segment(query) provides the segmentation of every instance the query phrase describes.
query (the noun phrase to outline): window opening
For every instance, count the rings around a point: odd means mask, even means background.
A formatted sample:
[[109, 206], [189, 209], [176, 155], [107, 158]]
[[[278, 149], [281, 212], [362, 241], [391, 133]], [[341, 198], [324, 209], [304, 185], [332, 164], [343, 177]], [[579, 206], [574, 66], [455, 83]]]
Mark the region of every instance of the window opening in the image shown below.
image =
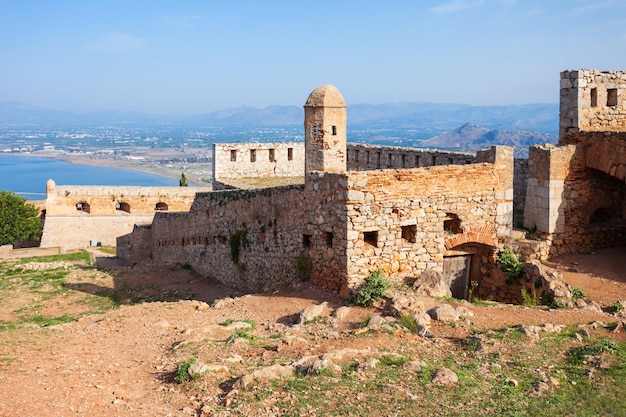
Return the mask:
[[287, 150], [287, 157], [289, 161], [293, 160], [293, 148], [289, 147]]
[[256, 162], [256, 149], [251, 149], [250, 152], [250, 162]]
[[304, 248], [310, 248], [311, 244], [311, 235], [307, 234], [303, 234], [302, 237], [302, 243]]
[[125, 202], [116, 202], [116, 210], [125, 212], [130, 213], [130, 204]]
[[335, 125], [332, 125], [331, 127], [331, 131], [332, 135], [337, 135], [337, 129]]
[[415, 155], [415, 167], [419, 167], [420, 165], [420, 157], [419, 155]]
[[401, 167], [404, 168], [406, 167], [406, 163], [407, 155], [403, 154], [401, 156]]
[[417, 226], [418, 225], [405, 225], [407, 226], [402, 226], [402, 239], [408, 242], [414, 243], [416, 242]]
[[388, 156], [388, 164], [387, 164], [390, 169], [393, 165], [393, 155], [390, 153]]
[[607, 89], [607, 106], [617, 106], [618, 102], [618, 98], [617, 89], [612, 88], [614, 89]]
[[592, 108], [597, 106], [597, 88], [592, 88], [590, 92], [590, 100]]
[[314, 125], [313, 128], [313, 133], [316, 137], [318, 135], [319, 131], [318, 125]]
[[331, 232], [324, 232], [324, 240], [326, 244], [327, 247], [332, 247], [333, 245], [333, 233]]
[[269, 149], [269, 161], [271, 162], [275, 162], [275, 149]]
[[363, 231], [364, 242], [375, 247], [377, 247], [378, 235], [378, 231], [365, 231], [364, 233]]
[[446, 216], [444, 220], [444, 230], [448, 233], [453, 234], [457, 234], [462, 232], [461, 225], [461, 221], [457, 215], [453, 213], [446, 213]]
[[235, 162], [237, 159], [237, 151], [235, 150], [230, 150], [230, 160], [231, 162]]
[[155, 210], [160, 211], [164, 211], [168, 210], [168, 206], [167, 203], [163, 202], [158, 202], [155, 206]]
[[77, 211], [81, 211], [86, 213], [90, 213], [90, 205], [86, 202], [82, 201], [77, 203], [76, 202], [76, 207]]

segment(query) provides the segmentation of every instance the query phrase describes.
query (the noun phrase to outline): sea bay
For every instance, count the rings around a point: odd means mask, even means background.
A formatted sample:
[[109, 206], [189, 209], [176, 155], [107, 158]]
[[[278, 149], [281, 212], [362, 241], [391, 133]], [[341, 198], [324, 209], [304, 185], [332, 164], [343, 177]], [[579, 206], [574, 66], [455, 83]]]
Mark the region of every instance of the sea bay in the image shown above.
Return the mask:
[[40, 157], [12, 154], [0, 154], [0, 190], [10, 190], [31, 200], [44, 200], [47, 179], [53, 179], [58, 185], [98, 185], [141, 186], [178, 186], [177, 179], [131, 170], [99, 166], [74, 164], [66, 161]]

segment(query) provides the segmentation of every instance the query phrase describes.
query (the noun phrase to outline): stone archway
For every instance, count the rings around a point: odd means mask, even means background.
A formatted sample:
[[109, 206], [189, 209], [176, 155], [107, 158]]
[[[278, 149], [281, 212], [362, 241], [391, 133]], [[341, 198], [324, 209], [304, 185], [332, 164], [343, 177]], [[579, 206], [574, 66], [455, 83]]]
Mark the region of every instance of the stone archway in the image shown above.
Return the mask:
[[490, 274], [494, 266], [494, 260], [497, 246], [474, 241], [467, 241], [451, 248], [444, 253], [443, 266], [443, 278], [447, 285], [450, 289], [453, 297], [460, 299], [468, 299], [471, 291], [476, 291], [481, 284], [482, 279], [484, 274]]

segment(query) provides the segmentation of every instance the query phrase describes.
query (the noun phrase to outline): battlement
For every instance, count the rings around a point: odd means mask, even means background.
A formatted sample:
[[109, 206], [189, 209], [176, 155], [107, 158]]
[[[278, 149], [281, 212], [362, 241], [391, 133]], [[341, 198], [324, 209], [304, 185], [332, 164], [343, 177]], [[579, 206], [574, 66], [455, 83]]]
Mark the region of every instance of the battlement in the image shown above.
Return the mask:
[[[567, 136], [578, 133], [582, 131], [593, 132], [601, 131], [606, 132], [626, 131], [626, 71], [602, 71], [586, 69], [580, 70], [569, 70], [561, 72], [560, 85], [560, 118], [559, 135], [561, 141], [565, 141]], [[571, 139], [566, 143], [572, 143]]]

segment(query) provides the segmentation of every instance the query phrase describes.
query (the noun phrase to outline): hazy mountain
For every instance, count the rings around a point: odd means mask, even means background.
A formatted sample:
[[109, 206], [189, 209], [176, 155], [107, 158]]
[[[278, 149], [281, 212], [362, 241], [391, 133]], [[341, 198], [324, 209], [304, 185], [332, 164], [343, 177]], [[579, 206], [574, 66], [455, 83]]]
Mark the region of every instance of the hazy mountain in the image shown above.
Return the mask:
[[521, 130], [491, 130], [471, 123], [467, 123], [462, 126], [449, 132], [434, 137], [421, 142], [420, 147], [432, 148], [471, 152], [488, 147], [492, 145], [500, 145], [511, 146], [515, 148], [517, 157], [527, 155], [528, 147], [538, 144], [550, 143], [555, 144], [558, 140], [558, 136], [554, 134], [542, 132]]
[[[386, 104], [357, 104], [348, 106], [348, 119], [349, 127], [355, 129], [399, 128], [412, 129], [434, 128], [438, 132], [445, 131], [468, 122], [478, 124], [490, 129], [529, 130], [553, 133], [558, 132], [558, 104], [539, 104], [496, 106], [472, 106], [459, 104], [433, 103], [388, 103]], [[0, 124], [29, 124], [54, 126], [71, 125], [133, 124], [142, 125], [175, 124], [187, 127], [282, 127], [301, 126], [303, 122], [303, 109], [299, 106], [270, 106], [263, 108], [257, 108], [245, 106], [220, 110], [204, 114], [190, 116], [172, 115], [158, 115], [110, 110], [86, 113], [80, 113], [47, 109], [16, 102], [0, 102]]]

